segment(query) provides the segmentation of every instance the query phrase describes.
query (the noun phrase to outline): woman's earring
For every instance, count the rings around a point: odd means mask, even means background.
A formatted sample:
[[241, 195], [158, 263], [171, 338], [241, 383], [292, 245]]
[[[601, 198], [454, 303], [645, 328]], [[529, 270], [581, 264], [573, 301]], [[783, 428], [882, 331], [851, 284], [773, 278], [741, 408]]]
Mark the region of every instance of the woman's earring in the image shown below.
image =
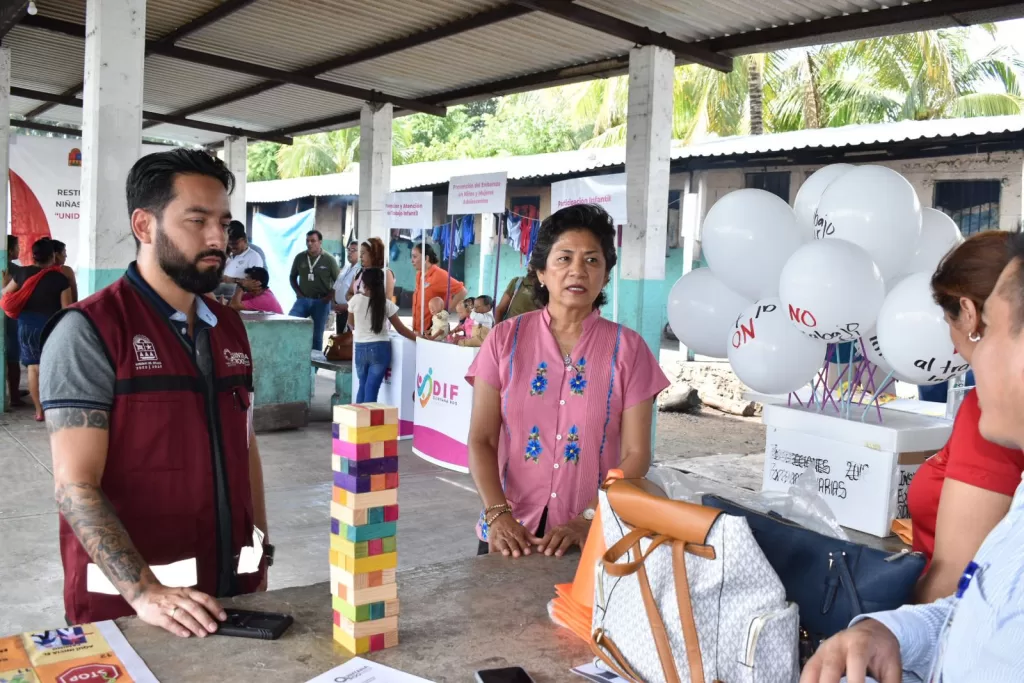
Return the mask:
[[982, 339], [982, 335], [976, 331], [974, 331], [968, 336], [968, 340], [974, 343], [978, 342]]

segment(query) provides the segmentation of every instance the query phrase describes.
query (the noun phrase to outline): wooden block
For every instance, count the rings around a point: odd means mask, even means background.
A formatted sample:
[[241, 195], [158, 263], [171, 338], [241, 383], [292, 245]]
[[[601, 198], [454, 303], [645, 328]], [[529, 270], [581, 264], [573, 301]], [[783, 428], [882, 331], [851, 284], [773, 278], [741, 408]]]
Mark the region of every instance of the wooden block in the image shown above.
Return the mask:
[[[345, 570], [344, 568], [332, 565], [330, 569], [332, 592], [356, 604], [363, 604], [350, 594], [383, 586], [394, 585], [396, 581], [396, 569], [388, 569], [357, 574]], [[347, 593], [342, 595], [341, 588]]]
[[331, 520], [331, 533], [339, 533], [340, 524], [345, 524], [351, 526], [363, 526], [397, 521], [399, 516], [398, 505], [359, 509], [348, 508], [338, 503], [332, 502], [330, 510]]
[[398, 407], [377, 403], [368, 403], [366, 404], [359, 404], [339, 405], [334, 408], [334, 423], [344, 426], [357, 427], [364, 427], [390, 425], [398, 425]]
[[371, 557], [356, 559], [343, 554], [336, 550], [329, 551], [331, 565], [353, 574], [361, 574], [381, 570], [397, 568], [397, 552], [383, 554]]
[[[354, 444], [364, 444], [378, 442], [393, 441], [398, 439], [398, 425], [385, 425], [362, 427], [354, 427], [339, 424], [337, 440]], [[337, 405], [336, 410], [341, 407]]]
[[358, 460], [346, 458], [336, 454], [332, 454], [332, 471], [357, 476], [366, 476], [375, 474], [398, 473], [398, 456], [386, 456], [378, 458]]
[[386, 442], [378, 442], [363, 444], [355, 444], [341, 441], [336, 435], [332, 443], [332, 454], [351, 460], [361, 461], [387, 457], [387, 453]]
[[384, 521], [387, 522], [397, 521], [399, 517], [399, 505], [394, 505], [392, 506], [388, 506], [383, 508], [384, 517]]
[[353, 526], [340, 523], [338, 528], [337, 535], [351, 542], [367, 541], [396, 535], [397, 527], [395, 522], [363, 525], [361, 526]]
[[378, 492], [360, 493], [352, 493], [337, 487], [333, 487], [332, 500], [336, 503], [354, 509], [366, 509], [385, 506], [393, 506], [398, 504], [397, 489], [390, 489]]
[[336, 625], [333, 630], [334, 641], [353, 654], [358, 655], [374, 652], [397, 646], [399, 643], [397, 630], [389, 633], [379, 634], [364, 638], [355, 638], [341, 631]]
[[383, 539], [374, 539], [365, 542], [367, 545], [367, 556], [373, 556], [378, 555], [383, 553]]
[[334, 595], [332, 602], [334, 612], [352, 622], [361, 622], [381, 619], [399, 615], [399, 603], [397, 599], [386, 601], [381, 601], [360, 605], [353, 605]]
[[373, 474], [375, 475], [370, 475], [369, 480], [371, 491], [381, 491], [386, 489], [385, 485], [386, 481], [384, 474]]
[[337, 618], [336, 628], [356, 638], [360, 638], [396, 631], [398, 627], [398, 617], [394, 616], [363, 622], [355, 622], [346, 618], [342, 615], [338, 614]]
[[[334, 534], [330, 535], [330, 549], [348, 557], [355, 559], [359, 559], [370, 556], [368, 545], [370, 541], [353, 542]], [[382, 554], [380, 551], [374, 554]]]
[[385, 489], [397, 489], [399, 485], [399, 475], [397, 471], [395, 472], [385, 474]]
[[[356, 606], [378, 602], [385, 602], [397, 599], [397, 584], [393, 583], [361, 589], [350, 589], [342, 583], [331, 583], [331, 595], [340, 598], [345, 601]], [[332, 571], [341, 572], [342, 570], [332, 567]]]
[[363, 408], [372, 411], [375, 415], [370, 419], [374, 420], [374, 425], [379, 423], [375, 421], [380, 419], [380, 424], [398, 424], [399, 416], [397, 407], [381, 403], [366, 403], [359, 406]]
[[396, 538], [397, 537], [394, 536], [381, 539], [381, 553], [387, 553], [396, 552], [397, 547]]
[[385, 475], [352, 476], [341, 472], [335, 472], [333, 475], [334, 486], [345, 490], [351, 493], [367, 493], [377, 490], [386, 490], [382, 487], [374, 490], [372, 476], [377, 476], [381, 477], [381, 484]]

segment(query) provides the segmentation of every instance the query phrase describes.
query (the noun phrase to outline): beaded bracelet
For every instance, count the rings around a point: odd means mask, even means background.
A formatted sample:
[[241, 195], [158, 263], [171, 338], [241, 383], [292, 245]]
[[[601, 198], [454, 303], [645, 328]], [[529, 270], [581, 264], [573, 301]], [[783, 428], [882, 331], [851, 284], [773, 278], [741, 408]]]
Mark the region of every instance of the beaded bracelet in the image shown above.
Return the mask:
[[505, 505], [502, 509], [496, 510], [489, 515], [485, 518], [485, 523], [489, 526], [498, 518], [506, 514], [512, 514], [511, 506]]
[[484, 513], [488, 513], [496, 510], [505, 508], [510, 507], [508, 503], [504, 502], [505, 503], [496, 504], [486, 508]]

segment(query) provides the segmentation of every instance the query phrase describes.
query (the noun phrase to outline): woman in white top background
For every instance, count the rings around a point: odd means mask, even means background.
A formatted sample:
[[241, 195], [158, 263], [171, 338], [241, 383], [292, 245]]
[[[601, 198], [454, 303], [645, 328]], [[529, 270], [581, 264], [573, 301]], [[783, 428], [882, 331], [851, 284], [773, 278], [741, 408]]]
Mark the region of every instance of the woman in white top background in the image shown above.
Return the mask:
[[[359, 256], [363, 272], [367, 269], [385, 269], [385, 290], [387, 301], [394, 301], [395, 276], [393, 272], [385, 267], [385, 246], [383, 240], [377, 237], [372, 237], [360, 245]], [[350, 300], [359, 290], [361, 273], [353, 281], [348, 294]]]
[[353, 331], [354, 354], [354, 366], [359, 382], [355, 403], [376, 403], [379, 390], [387, 370], [390, 366], [392, 353], [387, 324], [388, 320], [397, 332], [408, 339], [415, 341], [416, 335], [403, 324], [398, 315], [398, 307], [386, 296], [384, 271], [379, 268], [364, 268], [360, 275], [359, 290], [349, 301], [348, 325]]

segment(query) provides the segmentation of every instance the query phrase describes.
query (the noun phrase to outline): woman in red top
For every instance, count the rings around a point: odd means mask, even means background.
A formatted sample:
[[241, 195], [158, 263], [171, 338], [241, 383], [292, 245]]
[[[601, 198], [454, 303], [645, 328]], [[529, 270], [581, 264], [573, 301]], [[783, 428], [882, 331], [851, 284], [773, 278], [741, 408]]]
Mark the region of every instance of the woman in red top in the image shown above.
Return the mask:
[[[976, 553], [985, 537], [1008, 512], [1012, 497], [1024, 470], [1024, 453], [988, 442], [979, 433], [980, 406], [974, 390], [966, 394], [954, 422], [951, 436], [945, 447], [920, 467], [909, 488], [908, 502], [913, 528], [913, 549], [926, 555], [929, 562], [915, 592], [918, 602], [925, 603], [953, 594], [964, 568]], [[1010, 259], [1009, 249], [1010, 232], [990, 231], [973, 236], [944, 258], [932, 278], [933, 298], [944, 310], [953, 343], [968, 363], [984, 329], [981, 314], [984, 303], [993, 290], [1000, 274]]]

